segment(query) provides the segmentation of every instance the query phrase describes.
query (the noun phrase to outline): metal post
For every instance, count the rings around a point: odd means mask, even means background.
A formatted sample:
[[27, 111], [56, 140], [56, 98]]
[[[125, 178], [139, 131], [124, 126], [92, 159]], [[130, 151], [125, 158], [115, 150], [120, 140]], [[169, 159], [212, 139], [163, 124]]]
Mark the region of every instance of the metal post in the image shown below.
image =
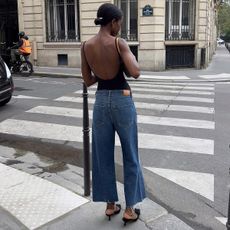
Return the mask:
[[230, 194], [229, 192], [229, 196], [228, 209], [228, 217], [226, 225], [227, 229], [228, 230], [230, 230]]
[[86, 196], [90, 196], [90, 159], [89, 142], [89, 123], [88, 104], [88, 95], [87, 88], [84, 82], [83, 83], [83, 124], [83, 139], [84, 157], [84, 195]]

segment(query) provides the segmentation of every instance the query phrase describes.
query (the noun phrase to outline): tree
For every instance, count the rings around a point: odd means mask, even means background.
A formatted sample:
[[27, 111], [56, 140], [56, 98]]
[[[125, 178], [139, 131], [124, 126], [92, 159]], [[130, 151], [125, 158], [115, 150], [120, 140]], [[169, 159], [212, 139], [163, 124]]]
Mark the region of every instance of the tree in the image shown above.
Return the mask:
[[226, 0], [226, 2], [220, 5], [218, 12], [218, 29], [220, 37], [224, 39], [226, 41], [230, 42], [230, 5]]

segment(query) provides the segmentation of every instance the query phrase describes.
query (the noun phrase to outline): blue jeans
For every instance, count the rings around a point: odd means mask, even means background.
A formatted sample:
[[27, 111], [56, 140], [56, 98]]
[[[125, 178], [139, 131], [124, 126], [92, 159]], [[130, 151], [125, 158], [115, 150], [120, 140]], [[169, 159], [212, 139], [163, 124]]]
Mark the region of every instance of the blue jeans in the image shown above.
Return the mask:
[[130, 95], [126, 96], [123, 95], [123, 90], [100, 90], [96, 92], [96, 99], [93, 112], [92, 139], [92, 167], [93, 201], [113, 202], [118, 201], [117, 189], [116, 187], [115, 164], [114, 159], [115, 133], [116, 131], [120, 139], [123, 155], [124, 187], [125, 198], [127, 207], [132, 206], [141, 201], [145, 198], [145, 194], [144, 181], [139, 161], [138, 152], [137, 127], [137, 118], [135, 106], [131, 96]]

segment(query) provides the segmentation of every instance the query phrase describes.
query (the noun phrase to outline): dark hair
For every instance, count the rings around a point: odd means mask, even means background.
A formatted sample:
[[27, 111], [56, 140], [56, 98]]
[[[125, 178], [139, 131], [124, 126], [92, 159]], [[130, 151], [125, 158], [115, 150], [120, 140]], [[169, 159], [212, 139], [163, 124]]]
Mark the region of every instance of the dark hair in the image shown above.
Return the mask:
[[105, 3], [100, 6], [97, 12], [97, 17], [94, 21], [95, 25], [99, 25], [104, 26], [111, 22], [113, 19], [118, 20], [120, 20], [122, 18], [123, 14], [121, 10], [116, 6], [113, 4], [109, 3]]

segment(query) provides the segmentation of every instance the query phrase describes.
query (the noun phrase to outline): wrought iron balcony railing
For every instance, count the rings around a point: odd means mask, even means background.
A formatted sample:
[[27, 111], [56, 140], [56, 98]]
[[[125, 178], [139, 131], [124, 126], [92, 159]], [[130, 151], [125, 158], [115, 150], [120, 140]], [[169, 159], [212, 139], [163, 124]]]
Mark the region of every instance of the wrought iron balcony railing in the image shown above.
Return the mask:
[[191, 27], [187, 25], [185, 25], [180, 27], [178, 26], [171, 26], [171, 28], [166, 29], [165, 38], [167, 40], [194, 40], [195, 38], [194, 29], [191, 29]]
[[126, 31], [122, 31], [121, 33], [121, 37], [127, 41], [137, 41], [138, 39], [137, 32], [136, 31], [131, 33]]

